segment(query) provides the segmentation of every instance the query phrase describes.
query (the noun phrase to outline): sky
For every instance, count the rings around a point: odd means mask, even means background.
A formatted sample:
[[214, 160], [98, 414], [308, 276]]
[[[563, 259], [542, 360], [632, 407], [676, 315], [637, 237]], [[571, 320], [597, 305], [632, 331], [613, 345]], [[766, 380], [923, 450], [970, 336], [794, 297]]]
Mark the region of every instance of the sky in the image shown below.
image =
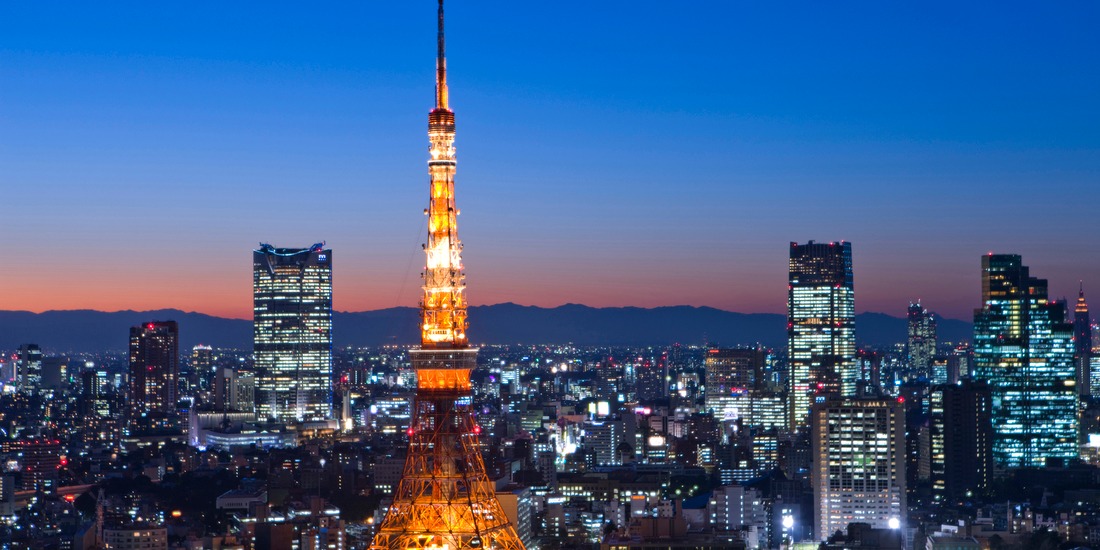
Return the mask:
[[[632, 306], [697, 305], [746, 312], [785, 312], [788, 242], [852, 241], [857, 310], [902, 315], [911, 299], [949, 318], [969, 319], [980, 301], [980, 256], [988, 252], [1021, 254], [1035, 276], [1050, 279], [1052, 295], [1074, 297], [1080, 280], [1100, 304], [1100, 3], [928, 2], [512, 2], [481, 0], [447, 4], [447, 42], [451, 106], [457, 118], [459, 228], [472, 304]], [[334, 256], [334, 308], [345, 312], [417, 304], [428, 191], [426, 117], [434, 98], [435, 2], [395, 2], [6, 2], [0, 4], [0, 236], [7, 254], [0, 265], [0, 309], [180, 309], [238, 318], [251, 317], [251, 251], [261, 242], [295, 248], [326, 240]]]

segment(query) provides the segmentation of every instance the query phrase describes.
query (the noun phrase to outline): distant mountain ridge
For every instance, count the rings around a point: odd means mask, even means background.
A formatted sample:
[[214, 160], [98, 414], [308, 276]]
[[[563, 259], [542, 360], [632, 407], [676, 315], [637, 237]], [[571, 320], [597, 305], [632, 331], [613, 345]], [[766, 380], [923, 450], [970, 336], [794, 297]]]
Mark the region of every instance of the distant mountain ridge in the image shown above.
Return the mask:
[[[626, 307], [600, 308], [571, 304], [548, 308], [505, 303], [470, 307], [471, 337], [474, 343], [511, 344], [648, 345], [712, 343], [725, 346], [759, 343], [773, 348], [786, 345], [786, 316], [779, 314], [731, 312], [708, 307], [676, 306], [649, 308]], [[172, 309], [161, 310], [104, 312], [91, 310], [71, 310], [36, 313], [24, 311], [0, 311], [0, 350], [12, 350], [24, 343], [36, 343], [52, 353], [125, 350], [128, 345], [128, 327], [152, 320], [174, 320], [180, 323], [181, 350], [201, 343], [223, 348], [249, 349], [252, 344], [252, 322]], [[369, 311], [334, 313], [334, 345], [338, 347], [415, 343], [418, 339], [418, 310], [409, 306]], [[906, 341], [906, 319], [872, 312], [856, 315], [856, 331], [858, 344], [880, 346]], [[971, 324], [963, 321], [937, 318], [940, 341], [970, 340]]]

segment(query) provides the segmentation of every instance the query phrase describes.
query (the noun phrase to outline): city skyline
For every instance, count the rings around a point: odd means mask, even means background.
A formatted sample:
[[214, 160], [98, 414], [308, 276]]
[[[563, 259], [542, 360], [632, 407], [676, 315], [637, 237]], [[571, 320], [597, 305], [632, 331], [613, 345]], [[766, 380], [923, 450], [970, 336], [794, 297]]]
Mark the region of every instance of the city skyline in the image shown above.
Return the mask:
[[[1100, 115], [1091, 99], [1100, 93], [1100, 51], [1091, 32], [1096, 6], [1031, 6], [1027, 11], [964, 6], [807, 8], [792, 17], [774, 7], [708, 4], [666, 11], [651, 7], [585, 6], [582, 18], [568, 7], [472, 5], [455, 14], [455, 25], [483, 29], [455, 39], [449, 55], [464, 93], [457, 106], [469, 121], [456, 145], [464, 160], [466, 231], [473, 305], [509, 302], [550, 307], [570, 302], [598, 306], [697, 305], [744, 312], [783, 313], [786, 242], [842, 238], [856, 244], [857, 312], [880, 311], [900, 317], [911, 299], [945, 317], [969, 321], [980, 303], [978, 262], [984, 252], [1019, 254], [1050, 280], [1050, 297], [1075, 297], [1079, 282], [1100, 287], [1100, 243], [1087, 239], [1096, 203]], [[430, 91], [431, 32], [418, 24], [433, 7], [425, 5], [357, 6], [340, 15], [279, 5], [261, 15], [230, 5], [209, 19], [200, 5], [187, 12], [143, 7], [108, 14], [96, 7], [9, 6], [1, 24], [0, 75], [7, 84], [0, 106], [0, 177], [12, 206], [0, 223], [11, 242], [29, 244], [0, 276], [2, 310], [179, 308], [235, 318], [250, 318], [247, 266], [240, 253], [262, 240], [305, 243], [326, 240], [342, 257], [332, 293], [336, 311], [354, 311], [416, 305], [419, 270], [415, 247], [424, 237], [421, 201], [423, 144], [417, 131]], [[278, 221], [276, 212], [310, 207], [319, 215]], [[536, 157], [539, 171], [523, 170]]]
[[[1100, 170], [1100, 41], [1093, 31], [1100, 7], [807, 5], [802, 7], [726, 3], [462, 4], [445, 22], [444, 3], [304, 7], [278, 0], [259, 9], [199, 2], [182, 5], [0, 7], [0, 94], [0, 178], [12, 178], [0, 231], [13, 241], [0, 282], [0, 540], [5, 548], [329, 548], [353, 550], [841, 549], [928, 550], [1093, 548], [1100, 542], [1100, 363], [1100, 341], [1084, 295], [1100, 272], [1092, 236]], [[111, 309], [149, 302], [160, 311], [4, 311], [5, 304], [75, 303]], [[252, 256], [252, 315], [241, 312], [243, 262]], [[772, 273], [772, 254], [786, 250], [786, 313], [778, 313], [782, 272]]]

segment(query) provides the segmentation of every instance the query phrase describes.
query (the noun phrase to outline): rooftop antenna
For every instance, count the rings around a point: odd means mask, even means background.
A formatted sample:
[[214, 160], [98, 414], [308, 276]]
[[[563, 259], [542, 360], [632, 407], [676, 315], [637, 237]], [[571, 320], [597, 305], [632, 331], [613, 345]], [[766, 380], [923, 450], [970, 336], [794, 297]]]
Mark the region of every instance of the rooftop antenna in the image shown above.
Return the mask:
[[449, 110], [448, 92], [447, 88], [446, 77], [445, 43], [444, 34], [444, 15], [443, 0], [439, 0], [438, 15], [437, 58], [436, 93], [436, 108], [442, 110]]

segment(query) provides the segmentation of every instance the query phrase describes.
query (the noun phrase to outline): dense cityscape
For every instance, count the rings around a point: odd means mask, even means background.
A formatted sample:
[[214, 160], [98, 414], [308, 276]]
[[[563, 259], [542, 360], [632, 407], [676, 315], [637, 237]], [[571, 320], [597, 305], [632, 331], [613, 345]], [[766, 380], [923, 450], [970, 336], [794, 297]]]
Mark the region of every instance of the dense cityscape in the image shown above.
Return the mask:
[[419, 345], [334, 346], [334, 250], [325, 243], [262, 243], [252, 252], [253, 343], [249, 350], [180, 344], [189, 327], [178, 319], [150, 318], [128, 328], [128, 350], [60, 350], [47, 336], [0, 352], [0, 544], [3, 548], [196, 550], [521, 549], [679, 550], [696, 549], [1036, 550], [1100, 547], [1100, 396], [1100, 330], [1089, 311], [1083, 282], [1074, 302], [1051, 294], [1047, 279], [1018, 253], [990, 252], [973, 260], [981, 292], [969, 337], [955, 341], [938, 335], [936, 304], [914, 298], [907, 304], [906, 338], [884, 345], [863, 345], [856, 319], [857, 241], [789, 242], [785, 347], [744, 340], [642, 345], [522, 344], [478, 341], [478, 318], [469, 317], [456, 196], [455, 113], [449, 108], [443, 2], [439, 0], [434, 105], [428, 118], [430, 184], [419, 313]]
[[[790, 244], [788, 348], [687, 345], [660, 347], [482, 346], [470, 381], [481, 454], [499, 500], [526, 548], [777, 548], [789, 546], [839, 548], [1038, 548], [1093, 545], [1100, 535], [1100, 409], [1090, 390], [1100, 386], [1100, 337], [1082, 292], [1074, 304], [1050, 299], [1018, 255], [993, 254], [980, 258], [983, 305], [976, 312], [972, 342], [938, 341], [935, 315], [915, 301], [908, 306], [908, 339], [880, 349], [857, 348], [851, 242]], [[0, 480], [5, 544], [13, 548], [137, 548], [282, 548], [367, 548], [393, 500], [408, 454], [417, 379], [409, 346], [335, 350], [331, 343], [332, 251], [323, 247], [277, 248], [266, 245], [254, 251], [255, 346], [250, 350], [179, 348], [179, 333], [188, 327], [157, 318], [129, 329], [130, 353], [52, 354], [48, 342], [30, 343], [4, 354], [2, 407], [4, 473]]]

